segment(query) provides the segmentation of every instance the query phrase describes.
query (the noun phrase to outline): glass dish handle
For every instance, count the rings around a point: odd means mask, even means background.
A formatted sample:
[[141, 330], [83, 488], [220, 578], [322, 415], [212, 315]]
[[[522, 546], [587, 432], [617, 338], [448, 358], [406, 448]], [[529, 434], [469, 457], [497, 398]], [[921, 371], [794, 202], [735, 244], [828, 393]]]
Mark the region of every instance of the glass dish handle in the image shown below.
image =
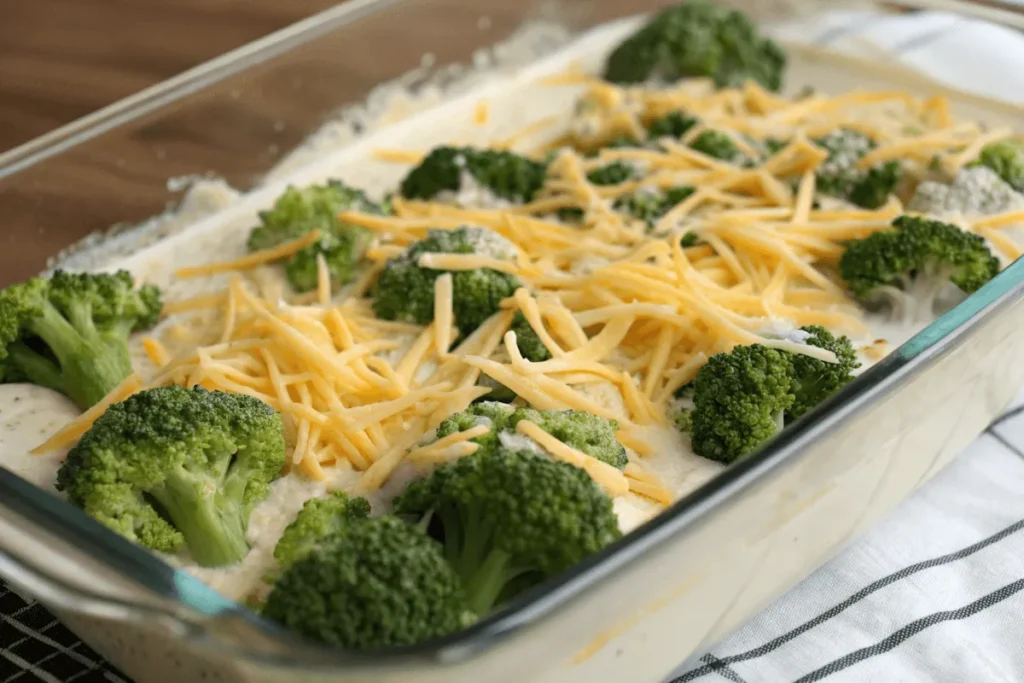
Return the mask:
[[139, 602], [131, 602], [124, 598], [70, 584], [36, 565], [28, 563], [0, 548], [0, 574], [10, 587], [24, 592], [28, 598], [39, 601], [49, 608], [60, 612], [151, 627], [157, 626], [175, 636], [196, 635], [203, 631], [202, 626], [169, 605], [165, 607]]
[[[223, 653], [241, 651], [281, 652], [283, 648], [305, 650], [307, 646], [281, 637], [283, 632], [182, 570], [177, 570], [55, 497], [45, 494], [0, 466], [0, 576], [13, 588], [38, 600], [60, 617], [73, 615], [135, 627], [160, 635], [188, 641]], [[315, 659], [321, 655], [314, 648], [310, 655]]]
[[115, 565], [105, 563], [116, 558], [108, 552], [102, 559], [86, 554], [74, 541], [74, 535], [48, 529], [31, 511], [7, 508], [0, 510], [0, 576], [13, 587], [21, 590], [54, 610], [116, 621], [165, 626], [178, 635], [198, 628], [201, 620], [169, 599], [161, 597], [157, 591], [125, 578]]

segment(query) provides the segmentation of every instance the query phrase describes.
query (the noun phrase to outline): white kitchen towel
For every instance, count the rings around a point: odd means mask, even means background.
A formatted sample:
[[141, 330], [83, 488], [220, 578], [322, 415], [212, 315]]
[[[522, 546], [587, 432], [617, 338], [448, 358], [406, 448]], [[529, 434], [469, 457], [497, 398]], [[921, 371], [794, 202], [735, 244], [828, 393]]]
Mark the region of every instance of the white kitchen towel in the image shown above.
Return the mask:
[[[855, 543], [729, 637], [683, 664], [670, 683], [730, 681], [750, 683], [849, 683], [867, 681], [882, 683], [1021, 683], [1024, 679], [1024, 392], [1007, 413], [941, 473]], [[946, 84], [983, 95], [1024, 103], [1024, 34], [1002, 27], [934, 11], [895, 17], [866, 12], [835, 12], [814, 21], [782, 26], [776, 34], [787, 39], [831, 45], [853, 53], [880, 55], [914, 66]]]

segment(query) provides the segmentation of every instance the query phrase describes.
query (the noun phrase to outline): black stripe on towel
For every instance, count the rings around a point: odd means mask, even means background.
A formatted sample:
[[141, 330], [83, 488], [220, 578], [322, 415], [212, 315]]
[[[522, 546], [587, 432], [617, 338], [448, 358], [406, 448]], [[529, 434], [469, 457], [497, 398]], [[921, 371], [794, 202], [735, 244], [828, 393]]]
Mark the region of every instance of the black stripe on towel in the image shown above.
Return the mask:
[[823, 613], [788, 632], [756, 648], [743, 653], [722, 658], [716, 658], [715, 663], [707, 663], [675, 678], [669, 683], [686, 683], [710, 673], [715, 672], [728, 665], [761, 657], [775, 650], [803, 634], [824, 623], [873, 593], [921, 571], [958, 561], [1000, 541], [1024, 528], [1023, 519], [986, 538], [979, 542], [955, 552], [915, 564], [875, 581]]
[[891, 651], [905, 641], [934, 625], [950, 621], [956, 621], [968, 618], [993, 606], [1024, 589], [1024, 579], [1020, 579], [997, 590], [959, 609], [935, 613], [911, 623], [874, 645], [853, 652], [799, 679], [793, 683], [814, 683], [867, 659]]

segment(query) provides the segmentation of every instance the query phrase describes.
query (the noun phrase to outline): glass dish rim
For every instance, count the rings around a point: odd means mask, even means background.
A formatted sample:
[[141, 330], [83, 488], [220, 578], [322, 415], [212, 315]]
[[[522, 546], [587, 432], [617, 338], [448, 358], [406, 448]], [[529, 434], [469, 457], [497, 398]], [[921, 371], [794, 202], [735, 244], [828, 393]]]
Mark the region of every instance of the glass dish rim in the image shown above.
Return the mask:
[[[594, 584], [635, 561], [669, 537], [678, 536], [778, 467], [801, 455], [806, 444], [891, 389], [928, 360], [947, 351], [981, 319], [996, 313], [1009, 301], [1024, 294], [1024, 258], [1011, 265], [986, 286], [926, 328], [752, 456], [734, 464], [630, 534], [565, 573], [524, 594], [503, 609], [464, 630], [433, 642], [367, 654], [303, 642], [213, 590], [183, 570], [177, 569], [85, 516], [81, 511], [0, 468], [0, 508], [41, 513], [44, 527], [91, 555], [98, 545], [110, 554], [102, 561], [174, 606], [210, 618], [241, 618], [264, 634], [289, 644], [285, 655], [211, 641], [202, 621], [193, 623], [201, 628], [183, 635], [254, 662], [308, 669], [344, 667], [382, 669], [419, 664], [456, 664], [475, 658], [591, 588]], [[350, 0], [223, 55], [0, 155], [0, 179], [4, 178], [280, 54], [373, 13], [398, 4], [403, 0]], [[957, 92], [959, 96], [1021, 113], [1024, 109], [1006, 103]], [[867, 66], [882, 66], [874, 61], [848, 58], [827, 49], [802, 47]], [[156, 611], [188, 624], [189, 616], [157, 607]], [[155, 609], [132, 603], [122, 605], [125, 611]], [[1, 570], [12, 557], [0, 552]]]

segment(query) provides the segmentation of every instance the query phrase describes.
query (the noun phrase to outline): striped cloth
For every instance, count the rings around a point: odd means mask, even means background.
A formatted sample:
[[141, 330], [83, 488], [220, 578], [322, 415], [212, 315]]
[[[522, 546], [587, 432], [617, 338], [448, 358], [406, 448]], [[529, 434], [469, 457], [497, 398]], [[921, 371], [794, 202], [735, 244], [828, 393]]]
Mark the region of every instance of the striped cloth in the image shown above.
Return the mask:
[[[740, 683], [851, 683], [865, 681], [913, 683], [1024, 682], [1024, 419], [1024, 392], [1011, 409], [948, 467], [863, 537], [721, 643], [685, 662], [669, 683], [732, 681]], [[894, 60], [916, 67], [948, 85], [992, 97], [1024, 103], [1024, 36], [1012, 30], [943, 13], [930, 12], [894, 17], [871, 12], [836, 12], [814, 21], [782, 27], [777, 33], [790, 40], [827, 44], [849, 52]]]

